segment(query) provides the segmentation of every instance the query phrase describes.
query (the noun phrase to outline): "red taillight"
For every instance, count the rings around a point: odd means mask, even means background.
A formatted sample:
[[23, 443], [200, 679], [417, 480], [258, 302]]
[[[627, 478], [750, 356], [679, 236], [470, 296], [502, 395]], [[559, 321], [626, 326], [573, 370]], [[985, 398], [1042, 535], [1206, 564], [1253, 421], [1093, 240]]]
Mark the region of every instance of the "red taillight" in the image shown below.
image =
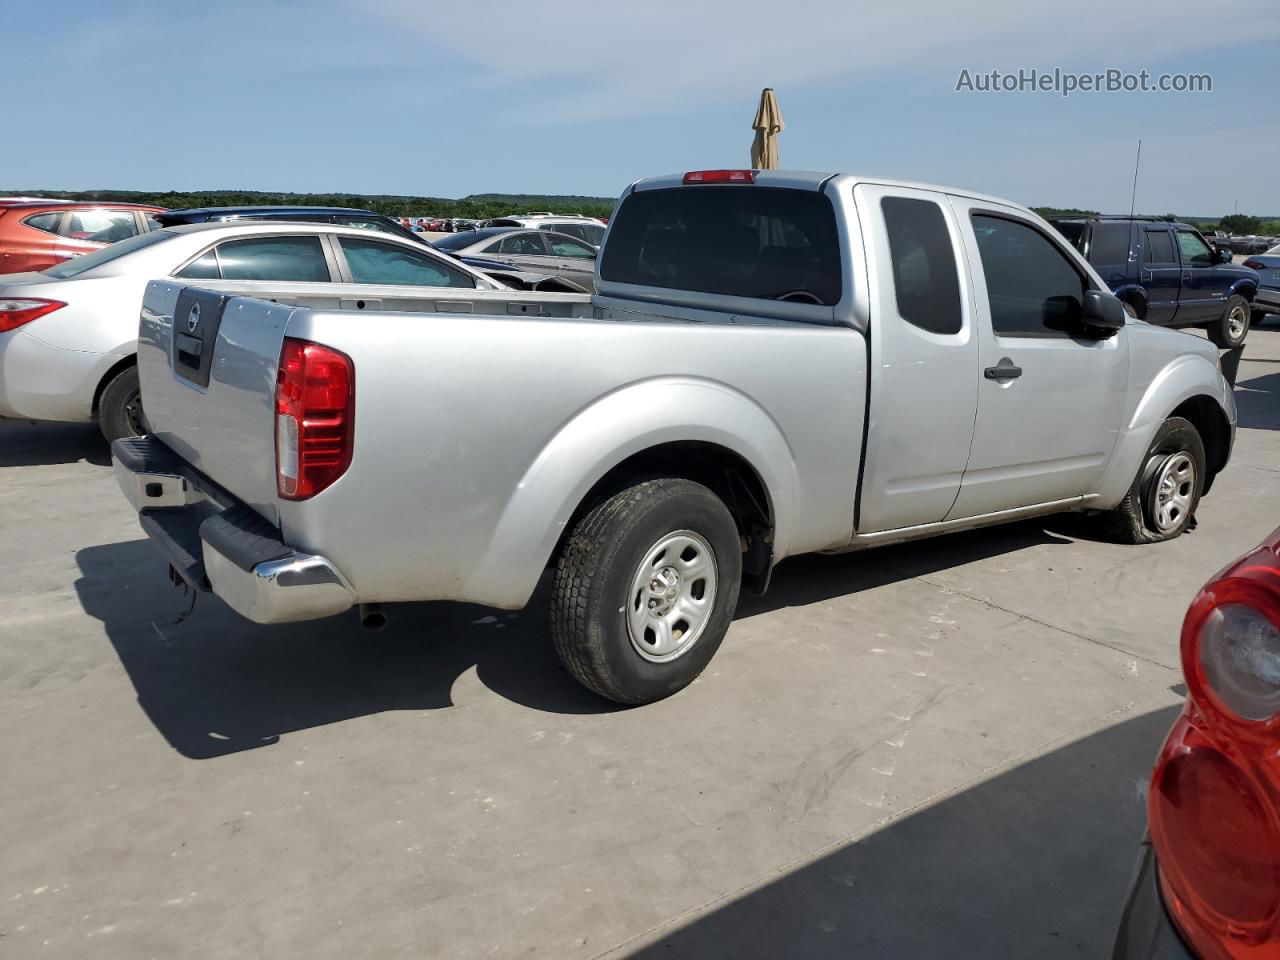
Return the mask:
[[1279, 530], [1257, 550], [1226, 569], [1195, 598], [1183, 623], [1181, 654], [1189, 696], [1187, 706], [1161, 751], [1151, 783], [1148, 814], [1166, 905], [1189, 943], [1206, 958], [1273, 958], [1280, 955], [1280, 747], [1280, 534]]
[[1266, 268], [1266, 266], [1262, 261], [1252, 258], [1243, 261], [1243, 266], [1256, 270], [1262, 270]]
[[283, 499], [300, 500], [314, 496], [337, 480], [351, 464], [354, 438], [354, 369], [351, 359], [342, 353], [319, 344], [287, 337], [282, 346], [276, 390], [276, 449], [278, 492]]
[[683, 178], [683, 185], [718, 183], [755, 183], [756, 172], [752, 169], [736, 170], [721, 169], [717, 170], [691, 171], [685, 174]]
[[64, 302], [38, 298], [0, 298], [0, 333], [15, 329], [40, 317], [66, 306]]

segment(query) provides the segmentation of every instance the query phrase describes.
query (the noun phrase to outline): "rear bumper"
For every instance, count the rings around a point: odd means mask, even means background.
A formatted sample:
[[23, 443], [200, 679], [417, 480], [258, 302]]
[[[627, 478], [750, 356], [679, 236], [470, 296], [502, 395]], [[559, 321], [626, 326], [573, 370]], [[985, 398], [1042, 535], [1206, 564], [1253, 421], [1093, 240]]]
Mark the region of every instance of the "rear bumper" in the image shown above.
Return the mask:
[[1145, 842], [1142, 847], [1138, 866], [1120, 924], [1111, 960], [1196, 960], [1176, 929], [1164, 905], [1158, 882], [1155, 855], [1149, 842]]
[[1254, 299], [1253, 304], [1254, 308], [1262, 308], [1271, 312], [1280, 312], [1280, 289], [1265, 287], [1259, 287]]
[[121, 439], [112, 444], [114, 470], [122, 491], [138, 513], [142, 528], [181, 578], [194, 589], [213, 592], [246, 619], [266, 624], [321, 618], [343, 612], [355, 603], [355, 594], [341, 573], [325, 557], [296, 550], [283, 542], [276, 527], [203, 476], [153, 437]]
[[94, 394], [103, 374], [123, 357], [86, 351], [65, 350], [46, 344], [20, 328], [0, 334], [0, 416], [23, 419], [76, 422], [87, 422], [93, 419]]

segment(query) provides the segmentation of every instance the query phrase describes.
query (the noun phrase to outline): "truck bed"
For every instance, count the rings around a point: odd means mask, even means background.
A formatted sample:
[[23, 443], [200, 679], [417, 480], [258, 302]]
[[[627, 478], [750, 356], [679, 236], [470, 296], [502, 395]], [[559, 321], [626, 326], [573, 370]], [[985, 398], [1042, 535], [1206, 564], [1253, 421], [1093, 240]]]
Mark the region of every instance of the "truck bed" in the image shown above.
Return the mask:
[[[347, 577], [360, 601], [459, 599], [514, 609], [525, 603], [576, 506], [605, 472], [628, 456], [668, 441], [717, 443], [758, 467], [775, 498], [777, 556], [836, 546], [852, 537], [866, 373], [866, 342], [856, 330], [786, 322], [701, 322], [573, 298], [519, 297], [504, 293], [469, 300], [474, 311], [462, 316], [424, 296], [419, 308], [361, 314], [202, 294], [223, 304], [220, 326], [212, 337], [207, 385], [175, 371], [176, 308], [184, 287], [157, 280], [147, 290], [140, 331], [138, 368], [154, 437], [277, 527], [286, 543], [328, 557]], [[325, 344], [350, 356], [355, 368], [355, 446], [351, 465], [337, 482], [310, 501], [290, 502], [275, 495], [274, 383], [284, 336]]]

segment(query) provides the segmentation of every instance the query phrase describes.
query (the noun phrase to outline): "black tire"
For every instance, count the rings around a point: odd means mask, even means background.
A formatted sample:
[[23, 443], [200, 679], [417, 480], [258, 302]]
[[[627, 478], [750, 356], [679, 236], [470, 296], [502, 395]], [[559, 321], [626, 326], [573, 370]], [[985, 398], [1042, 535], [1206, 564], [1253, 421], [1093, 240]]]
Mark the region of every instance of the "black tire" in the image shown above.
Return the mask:
[[[1125, 497], [1117, 507], [1100, 515], [1105, 531], [1114, 542], [1130, 544], [1155, 543], [1175, 538], [1192, 526], [1206, 478], [1206, 459], [1202, 439], [1192, 422], [1180, 417], [1171, 417], [1164, 422], [1157, 431], [1134, 481]], [[1159, 516], [1159, 486], [1167, 468], [1177, 468], [1179, 456], [1187, 458], [1194, 468], [1183, 503], [1179, 476], [1171, 472], [1166, 479], [1174, 482], [1179, 503], [1176, 518]]]
[[1222, 317], [1206, 326], [1209, 339], [1222, 349], [1232, 349], [1238, 347], [1244, 343], [1249, 329], [1251, 308], [1249, 303], [1243, 296], [1233, 295], [1228, 299]]
[[[707, 488], [689, 480], [665, 478], [638, 482], [595, 507], [573, 528], [556, 568], [551, 603], [551, 630], [557, 653], [569, 672], [582, 684], [605, 698], [627, 705], [650, 703], [671, 695], [688, 685], [701, 673], [716, 652], [732, 619], [740, 589], [742, 558], [738, 529], [723, 502]], [[714, 561], [710, 578], [681, 580], [680, 568], [699, 559], [700, 545], [690, 541], [677, 561], [662, 551], [650, 557], [666, 539], [691, 535], [709, 547]], [[665, 634], [688, 645], [661, 662], [655, 661], [648, 628], [634, 641], [632, 623], [671, 615]], [[675, 579], [660, 586], [675, 589], [678, 603], [708, 603], [698, 627], [690, 628], [678, 607], [659, 613], [647, 613], [654, 603], [673, 602], [649, 591], [674, 572]], [[632, 596], [632, 587], [641, 582], [640, 594]]]
[[1252, 310], [1250, 324], [1251, 327], [1261, 325], [1270, 315], [1255, 307]]
[[131, 366], [116, 374], [105, 386], [99, 398], [98, 415], [100, 429], [109, 444], [118, 438], [142, 435], [148, 431], [142, 408], [137, 370], [135, 366]]

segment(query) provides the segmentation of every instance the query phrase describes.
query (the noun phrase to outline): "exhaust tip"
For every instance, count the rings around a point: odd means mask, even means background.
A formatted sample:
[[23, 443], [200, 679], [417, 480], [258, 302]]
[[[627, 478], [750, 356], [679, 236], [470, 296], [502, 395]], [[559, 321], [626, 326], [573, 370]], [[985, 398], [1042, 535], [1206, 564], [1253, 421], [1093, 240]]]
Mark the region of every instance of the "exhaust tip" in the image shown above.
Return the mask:
[[372, 632], [380, 631], [386, 627], [388, 620], [380, 604], [361, 604], [359, 609], [360, 621], [363, 628]]

